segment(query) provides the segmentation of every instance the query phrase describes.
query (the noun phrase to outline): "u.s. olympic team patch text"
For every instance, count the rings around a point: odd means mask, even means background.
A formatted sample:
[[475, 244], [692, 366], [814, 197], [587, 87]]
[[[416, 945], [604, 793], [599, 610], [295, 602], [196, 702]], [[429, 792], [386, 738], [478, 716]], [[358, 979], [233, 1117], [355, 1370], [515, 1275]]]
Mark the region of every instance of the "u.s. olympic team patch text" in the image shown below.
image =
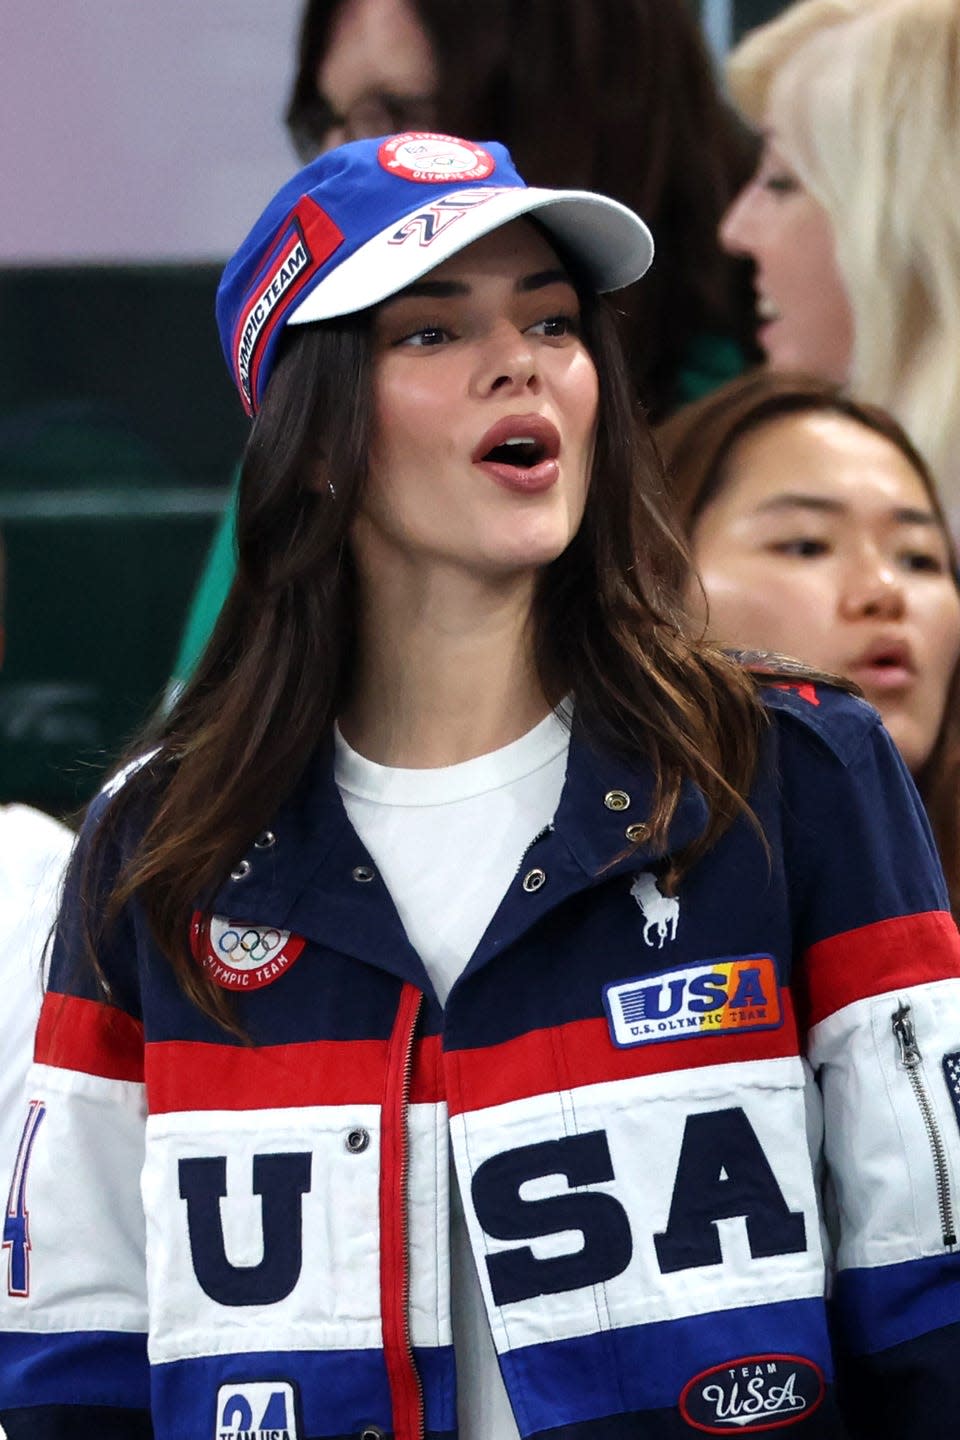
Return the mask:
[[775, 964], [770, 956], [755, 955], [712, 960], [675, 970], [661, 972], [607, 985], [604, 989], [604, 1002], [613, 1043], [622, 1048], [669, 1040], [731, 1034], [779, 1027], [784, 1020]]
[[300, 956], [306, 943], [304, 939], [274, 927], [253, 924], [215, 915], [207, 921], [198, 911], [193, 917], [191, 928], [191, 948], [196, 959], [222, 988], [235, 991], [259, 989], [278, 980]]

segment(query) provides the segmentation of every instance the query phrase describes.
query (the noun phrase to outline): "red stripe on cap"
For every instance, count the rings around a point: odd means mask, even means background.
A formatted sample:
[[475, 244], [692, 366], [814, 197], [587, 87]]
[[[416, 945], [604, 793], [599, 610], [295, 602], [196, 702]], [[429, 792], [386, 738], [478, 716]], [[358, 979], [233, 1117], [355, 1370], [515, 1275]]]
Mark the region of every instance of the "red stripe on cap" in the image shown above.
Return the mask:
[[792, 1057], [797, 1053], [797, 1036], [790, 991], [781, 988], [783, 1023], [775, 1028], [738, 1033], [721, 1033], [702, 1039], [664, 1040], [628, 1048], [614, 1046], [606, 1019], [592, 1019], [541, 1030], [486, 1048], [447, 1053], [450, 1112], [458, 1113], [569, 1088], [723, 1064]]
[[116, 1007], [85, 999], [52, 992], [45, 995], [37, 1030], [34, 1054], [36, 1062], [114, 1080], [142, 1082], [144, 1077], [144, 1040], [142, 1024]]
[[833, 936], [811, 946], [798, 973], [798, 1010], [810, 1027], [849, 1004], [896, 988], [960, 977], [960, 939], [955, 922], [949, 912], [933, 911], [881, 921]]
[[[388, 1040], [307, 1042], [254, 1048], [204, 1042], [155, 1041], [147, 1045], [146, 1074], [151, 1114], [182, 1111], [293, 1108], [314, 1105], [381, 1104], [386, 1078]], [[438, 1076], [439, 1038], [429, 1037], [416, 1043], [410, 1096], [414, 1103], [436, 1103], [443, 1097]]]
[[[254, 414], [260, 399], [259, 374], [264, 354], [274, 330], [281, 324], [304, 289], [344, 240], [343, 233], [329, 215], [310, 196], [303, 196], [292, 210], [267, 259], [249, 288], [247, 297], [233, 333], [232, 356], [235, 378], [248, 414]], [[307, 253], [306, 264], [272, 305], [267, 316], [259, 326], [253, 339], [247, 367], [250, 401], [245, 396], [238, 360], [239, 347], [247, 324], [270, 284], [278, 279], [281, 262], [295, 236], [300, 236]]]

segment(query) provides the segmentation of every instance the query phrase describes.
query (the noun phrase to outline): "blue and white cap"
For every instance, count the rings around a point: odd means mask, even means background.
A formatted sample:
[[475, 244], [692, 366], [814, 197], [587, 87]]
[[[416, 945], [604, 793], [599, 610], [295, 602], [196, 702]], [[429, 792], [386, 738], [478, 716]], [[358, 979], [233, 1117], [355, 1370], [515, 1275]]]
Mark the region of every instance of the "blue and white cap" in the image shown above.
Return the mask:
[[612, 199], [592, 192], [528, 187], [516, 171], [506, 148], [496, 142], [479, 143], [445, 135], [416, 132], [353, 142], [327, 152], [308, 164], [277, 193], [224, 270], [217, 296], [217, 319], [224, 353], [248, 415], [256, 413], [273, 366], [278, 340], [285, 325], [309, 323], [355, 313], [392, 296], [483, 235], [520, 216], [536, 212], [541, 223], [583, 267], [588, 279], [600, 292], [620, 289], [642, 276], [653, 258], [653, 240], [645, 224], [632, 210]]

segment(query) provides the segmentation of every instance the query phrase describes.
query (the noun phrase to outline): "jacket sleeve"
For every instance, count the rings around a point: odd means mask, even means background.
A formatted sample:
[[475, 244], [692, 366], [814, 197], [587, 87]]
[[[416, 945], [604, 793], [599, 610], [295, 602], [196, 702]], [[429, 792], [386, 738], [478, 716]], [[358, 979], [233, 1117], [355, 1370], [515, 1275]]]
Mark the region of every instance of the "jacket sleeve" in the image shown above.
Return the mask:
[[954, 1435], [960, 1406], [960, 1249], [957, 1244], [960, 1188], [960, 945], [925, 812], [901, 758], [881, 725], [868, 722], [837, 753], [807, 731], [784, 772], [786, 812], [791, 818], [788, 874], [799, 932], [797, 996], [807, 1029], [807, 1053], [822, 1092], [827, 1193], [833, 1218], [835, 1277], [831, 1303], [837, 1340], [838, 1389], [852, 1436], [902, 1440], [922, 1434], [928, 1440]]
[[129, 917], [118, 922], [99, 955], [106, 986], [83, 954], [77, 878], [87, 850], [88, 835], [82, 839], [68, 875], [30, 1073], [21, 1142], [9, 1188], [3, 1240], [4, 1283], [0, 1288], [0, 1425], [13, 1440], [146, 1440], [150, 1436], [144, 1224], [139, 1188], [144, 1148], [143, 1030], [137, 1012], [135, 946]]

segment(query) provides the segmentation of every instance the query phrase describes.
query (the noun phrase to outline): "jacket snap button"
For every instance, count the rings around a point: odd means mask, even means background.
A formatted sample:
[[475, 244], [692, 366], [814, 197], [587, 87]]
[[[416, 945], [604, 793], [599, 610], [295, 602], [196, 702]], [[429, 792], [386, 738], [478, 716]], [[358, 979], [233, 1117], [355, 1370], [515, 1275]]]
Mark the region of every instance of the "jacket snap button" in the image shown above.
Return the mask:
[[359, 1154], [365, 1151], [370, 1143], [370, 1134], [364, 1127], [357, 1127], [348, 1132], [345, 1143], [347, 1150], [354, 1154]]
[[265, 829], [254, 842], [255, 848], [262, 850], [272, 848], [277, 842], [277, 838], [274, 832]]
[[547, 877], [545, 872], [539, 868], [532, 868], [523, 878], [522, 885], [525, 892], [530, 893], [534, 893], [540, 889], [546, 882]]
[[247, 878], [251, 872], [252, 868], [250, 861], [246, 859], [242, 859], [235, 869], [230, 872], [230, 879], [235, 882], [239, 882]]
[[629, 807], [630, 801], [629, 795], [623, 790], [615, 789], [608, 792], [604, 798], [604, 804], [609, 810], [616, 811], [622, 811]]
[[647, 839], [649, 834], [649, 825], [642, 823], [638, 823], [627, 826], [625, 831], [625, 835], [628, 840], [634, 843], [638, 843]]
[[362, 883], [368, 883], [374, 880], [376, 876], [376, 872], [373, 867], [366, 865], [358, 865], [352, 869], [352, 878], [355, 882]]
[[387, 1432], [377, 1426], [365, 1426], [359, 1436], [359, 1440], [386, 1440]]

